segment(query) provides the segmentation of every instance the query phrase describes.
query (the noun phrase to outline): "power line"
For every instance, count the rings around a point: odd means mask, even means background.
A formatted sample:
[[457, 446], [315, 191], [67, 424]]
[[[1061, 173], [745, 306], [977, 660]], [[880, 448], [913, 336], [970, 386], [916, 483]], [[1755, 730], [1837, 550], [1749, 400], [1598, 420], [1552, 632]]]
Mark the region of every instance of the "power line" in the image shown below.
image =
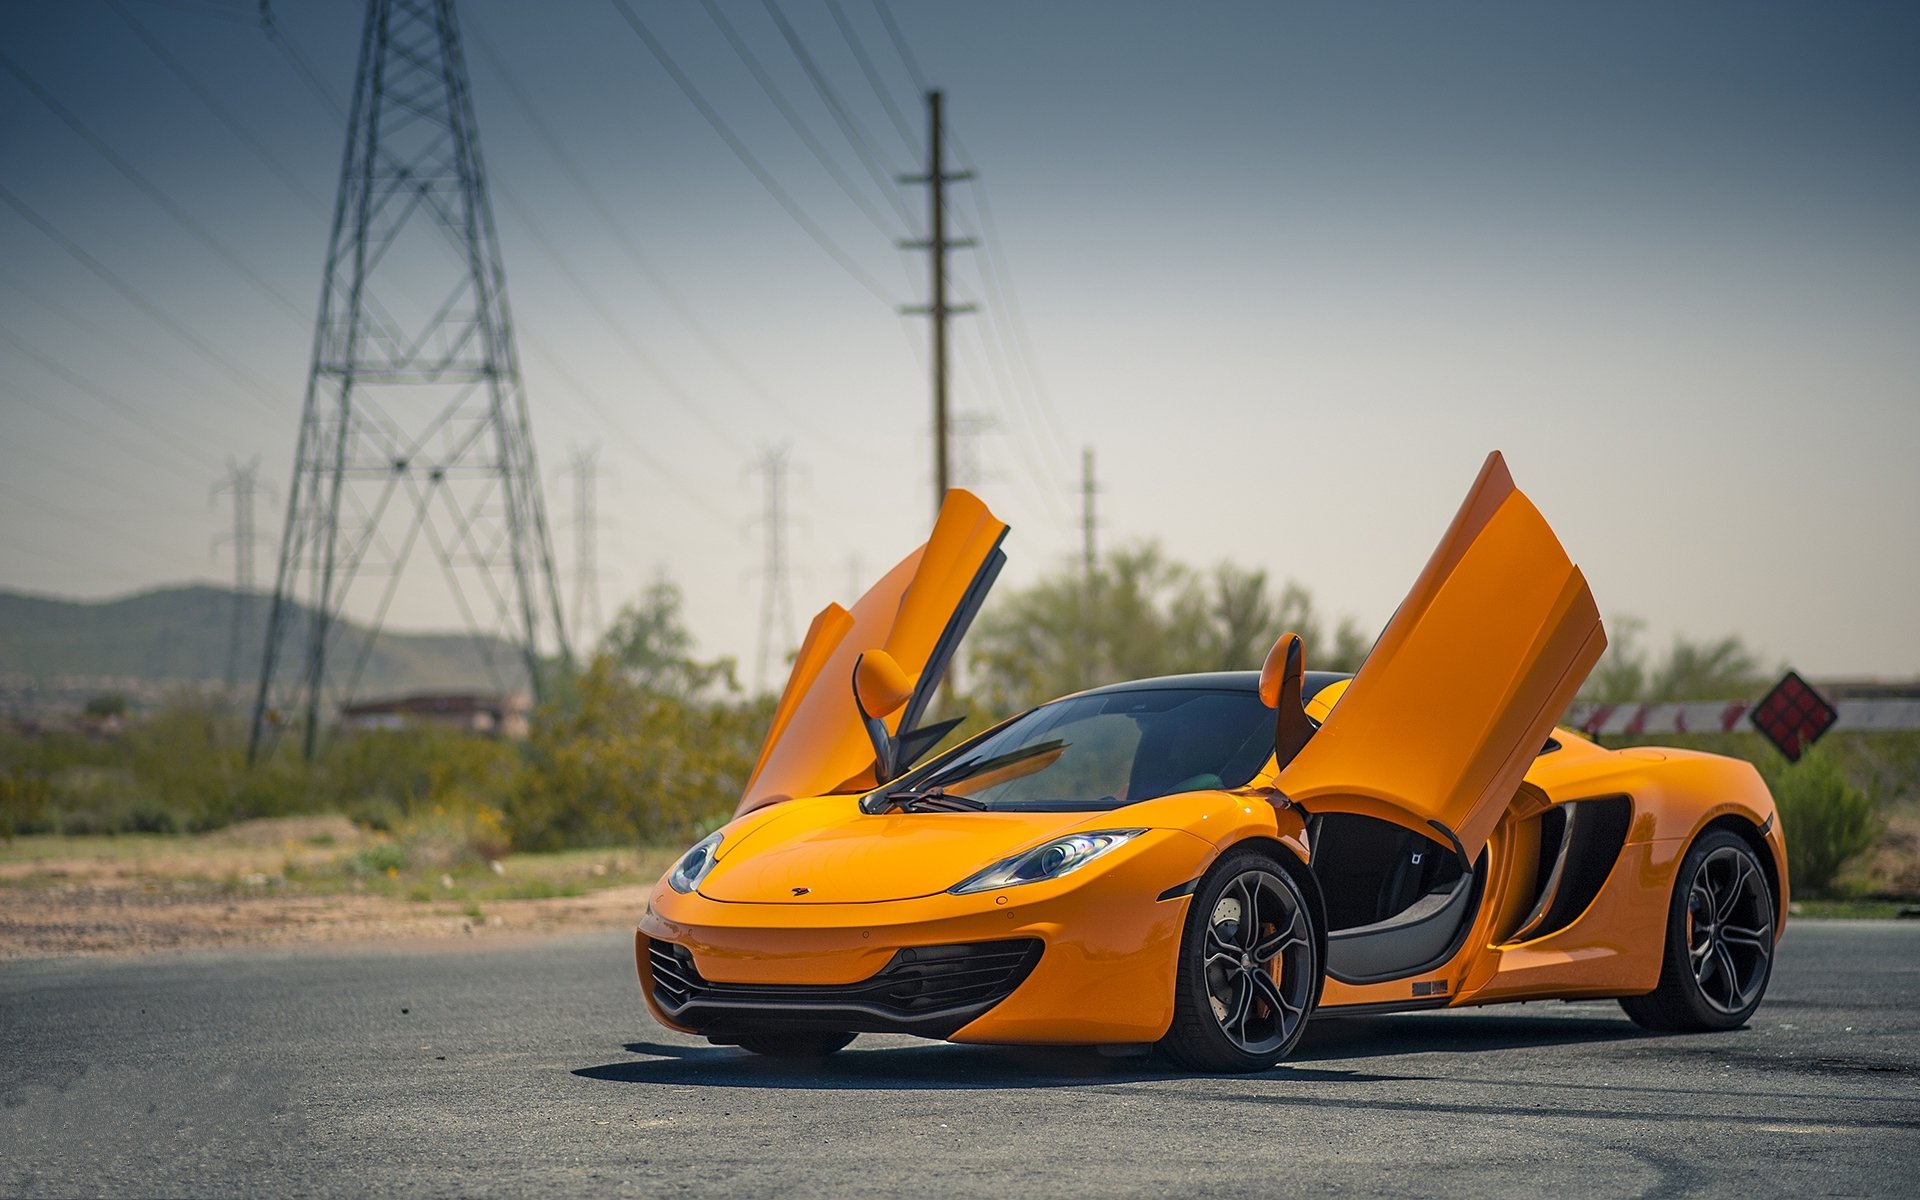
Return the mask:
[[806, 49], [803, 41], [773, 0], [763, 0], [764, 6], [809, 80], [878, 189], [892, 204], [903, 222], [910, 223], [912, 218], [910, 211], [891, 185], [892, 168], [879, 160], [879, 153], [872, 140], [841, 101]]
[[[1067, 468], [1060, 458], [1052, 454], [1051, 433], [1042, 425], [1042, 419], [1030, 397], [1020, 389], [1014, 373], [1007, 365], [1014, 355], [1010, 346], [1003, 352], [1006, 333], [1003, 323], [991, 320], [999, 311], [993, 304], [986, 305], [990, 320], [979, 331], [979, 340], [996, 390], [1002, 398], [1010, 419], [1017, 416], [1020, 424], [1029, 436], [1020, 439], [1021, 449], [1036, 465], [1036, 474], [1044, 479], [1066, 475]], [[1044, 466], [1034, 456], [1034, 446], [1040, 451], [1040, 458], [1049, 459]]]
[[315, 69], [289, 40], [281, 34], [268, 0], [261, 0], [259, 7], [259, 19], [262, 32], [295, 70], [310, 90], [336, 119], [344, 121], [348, 116], [346, 107], [327, 85]]
[[738, 439], [715, 420], [706, 407], [693, 399], [678, 382], [638, 341], [613, 312], [611, 307], [584, 278], [548, 235], [531, 210], [511, 190], [496, 188], [498, 192], [526, 228], [529, 234], [632, 358], [655, 379], [662, 393], [736, 453], [745, 449]]
[[147, 298], [73, 240], [53, 226], [45, 217], [0, 183], [0, 203], [5, 203], [57, 246], [207, 361], [247, 389], [252, 398], [266, 406], [264, 395], [272, 389], [239, 367], [189, 329], [167, 311]]
[[609, 430], [619, 437], [637, 457], [677, 491], [683, 503], [722, 524], [731, 524], [732, 519], [705, 498], [705, 488], [694, 485], [623, 425], [605, 404], [573, 374], [560, 357], [533, 331], [521, 327], [519, 337], [554, 373], [577, 400]]
[[120, 174], [171, 216], [197, 240], [243, 278], [297, 320], [305, 320], [300, 308], [222, 243], [181, 206], [103, 140], [75, 114], [8, 57], [0, 51], [0, 67], [8, 71], [57, 117], [85, 141]]
[[[1021, 363], [1048, 436], [1057, 452], [1066, 458], [1068, 439], [1038, 366], [1029, 329], [1018, 302], [999, 231], [993, 219], [985, 185], [977, 184], [972, 193], [975, 210], [980, 218], [982, 239], [986, 246], [986, 254], [981, 257], [981, 275], [989, 293], [998, 299], [990, 307], [1003, 315], [1012, 332], [1011, 344], [1019, 351], [1014, 358]], [[975, 161], [957, 135], [952, 141], [968, 162]]]
[[250, 12], [217, 4], [209, 0], [141, 0], [141, 2], [181, 12], [244, 23], [253, 20]]
[[672, 312], [731, 373], [763, 404], [819, 439], [839, 446], [838, 439], [801, 424], [796, 414], [781, 401], [723, 345], [627, 232], [600, 191], [593, 184], [544, 118], [540, 116], [501, 55], [497, 54], [490, 42], [476, 32], [472, 36], [495, 68], [510, 98], [557, 162], [637, 268], [658, 291]]
[[923, 94], [930, 90], [925, 77], [909, 49], [892, 15], [886, 0], [872, 0], [873, 6], [885, 28], [897, 54], [906, 68], [917, 90]]
[[[170, 460], [160, 461], [154, 458], [151, 445], [127, 440], [112, 430], [81, 418], [68, 407], [54, 404], [35, 395], [9, 387], [7, 394], [8, 400], [19, 401], [87, 435], [90, 440], [111, 443], [138, 463], [163, 466], [189, 479], [203, 478], [200, 467], [184, 468]], [[117, 484], [108, 484], [109, 488], [140, 502], [141, 497], [132, 496]], [[36, 448], [36, 457], [47, 457]]]
[[838, 0], [825, 0], [827, 9], [853, 54], [857, 63], [909, 152], [913, 153], [917, 146], [917, 137], [900, 106], [895, 101], [891, 89], [886, 86], [851, 22], [847, 17]]
[[213, 431], [197, 427], [204, 444], [197, 446], [183, 438], [174, 429], [155, 421], [124, 398], [110, 392], [87, 380], [5, 329], [0, 327], [0, 340], [11, 344], [16, 351], [38, 364], [45, 370], [91, 396], [102, 404], [119, 412], [174, 449], [190, 462], [200, 463], [205, 445], [220, 440]]
[[899, 236], [899, 228], [888, 224], [886, 220], [844, 172], [816, 137], [729, 20], [712, 0], [700, 0], [709, 17], [776, 109], [829, 176], [877, 229], [890, 240]]
[[94, 532], [127, 548], [150, 557], [151, 561], [159, 564], [165, 557], [153, 542], [141, 540], [91, 514], [67, 509], [49, 502], [40, 494], [13, 486], [8, 480], [0, 479], [0, 494], [10, 495], [15, 503], [37, 510], [59, 521], [84, 526]]
[[633, 11], [627, 0], [609, 0], [691, 103], [768, 193], [826, 254], [869, 293], [891, 306], [894, 302], [882, 286], [824, 231], [798, 204], [749, 150], [700, 92], [659, 41]]
[[324, 205], [316, 200], [312, 193], [262, 140], [245, 126], [216, 96], [137, 19], [121, 0], [106, 0], [107, 5], [127, 24], [154, 55], [190, 91], [297, 196], [324, 214]]
[[[137, 358], [143, 366], [160, 371], [191, 392], [202, 393], [214, 390], [204, 379], [198, 379], [174, 364], [151, 354], [136, 345], [125, 335], [32, 288], [23, 280], [0, 268], [0, 280], [42, 307], [67, 321], [98, 341], [114, 345], [130, 357]], [[276, 417], [282, 415], [261, 396], [252, 392], [238, 393]]]
[[[1016, 432], [1012, 439], [1019, 459], [1026, 469], [1020, 478], [1031, 485], [1030, 495], [1039, 498], [1040, 507], [1045, 508], [1049, 519], [1058, 520], [1067, 516], [1058, 493], [1058, 478], [1036, 457], [1029, 438], [1021, 436]], [[989, 392], [988, 381], [983, 370], [969, 351], [970, 343], [963, 337], [955, 340], [956, 360], [964, 374], [970, 378], [975, 390], [984, 396]], [[1010, 419], [1013, 414], [1013, 407], [1003, 386], [996, 381], [993, 390], [999, 393], [1002, 405]], [[976, 435], [986, 431], [977, 428], [973, 430]]]

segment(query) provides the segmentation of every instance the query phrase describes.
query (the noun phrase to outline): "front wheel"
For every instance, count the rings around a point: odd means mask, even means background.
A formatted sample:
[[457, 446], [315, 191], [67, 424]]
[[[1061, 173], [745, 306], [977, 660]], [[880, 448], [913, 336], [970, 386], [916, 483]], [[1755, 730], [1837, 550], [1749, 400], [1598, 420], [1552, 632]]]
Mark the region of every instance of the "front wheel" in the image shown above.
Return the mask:
[[1626, 1014], [1641, 1027], [1661, 1031], [1731, 1030], [1744, 1024], [1758, 1007], [1769, 981], [1775, 948], [1774, 901], [1764, 865], [1749, 843], [1727, 829], [1714, 829], [1699, 839], [1687, 854], [1678, 873], [1670, 911], [1659, 984], [1651, 994], [1619, 1000]]
[[1254, 851], [1230, 853], [1212, 868], [1197, 886], [1185, 924], [1175, 984], [1175, 1010], [1171, 1028], [1160, 1046], [1172, 1060], [1191, 1070], [1243, 1073], [1269, 1069], [1288, 1055], [1301, 1037], [1317, 996], [1321, 966], [1313, 912], [1299, 883], [1274, 859]]

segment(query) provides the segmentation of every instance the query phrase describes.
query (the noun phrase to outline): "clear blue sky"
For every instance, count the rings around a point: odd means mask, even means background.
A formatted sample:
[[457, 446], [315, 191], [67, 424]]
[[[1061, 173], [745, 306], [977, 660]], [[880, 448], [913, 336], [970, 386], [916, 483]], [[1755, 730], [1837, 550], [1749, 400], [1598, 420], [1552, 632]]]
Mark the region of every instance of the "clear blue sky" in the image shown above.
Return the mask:
[[[892, 1], [891, 8], [983, 183], [1047, 397], [1003, 387], [987, 345], [997, 313], [959, 319], [958, 405], [988, 430], [966, 441], [983, 495], [1015, 525], [1007, 583], [1025, 582], [1076, 550], [1078, 448], [1097, 449], [1102, 544], [1152, 538], [1196, 565], [1228, 558], [1302, 581], [1326, 608], [1377, 628], [1400, 598], [1487, 450], [1499, 447], [1587, 572], [1605, 613], [1647, 618], [1653, 639], [1739, 633], [1767, 656], [1815, 673], [1920, 673], [1920, 470], [1920, 8], [1899, 4], [1175, 4]], [[740, 166], [605, 0], [462, 0], [482, 141], [492, 175], [516, 320], [621, 420], [611, 430], [526, 346], [521, 347], [563, 568], [571, 449], [602, 445], [600, 561], [608, 610], [662, 570], [684, 586], [702, 646], [752, 662], [759, 601], [751, 455], [785, 441], [805, 473], [792, 495], [799, 618], [846, 594], [851, 557], [871, 574], [922, 536], [930, 502], [923, 322], [900, 318], [826, 256]], [[208, 547], [226, 517], [207, 496], [227, 457], [261, 457], [264, 477], [284, 496], [343, 131], [239, 0], [119, 0], [124, 8], [269, 150], [264, 156], [215, 118], [107, 0], [0, 0], [0, 49], [284, 297], [291, 314], [216, 257], [0, 70], [0, 181], [101, 263], [267, 386], [250, 395], [13, 212], [1, 208], [0, 449], [0, 586], [86, 597], [230, 572]], [[636, 2], [636, 8], [797, 201], [899, 303], [920, 299], [924, 272], [842, 194], [765, 99], [699, 3]], [[630, 261], [518, 110], [482, 42], [508, 55], [512, 77], [735, 366], [713, 355]], [[779, 3], [896, 171], [915, 164], [821, 0]], [[856, 162], [758, 0], [720, 5], [888, 225], [898, 220]], [[337, 94], [350, 88], [362, 6], [343, 0], [276, 0], [281, 32]], [[839, 0], [916, 130], [915, 90], [868, 0]], [[577, 272], [680, 390], [670, 398], [566, 277]], [[636, 441], [708, 485], [714, 512], [690, 506], [633, 449]], [[404, 592], [396, 625], [456, 627], [437, 589]], [[990, 301], [976, 252], [957, 256], [958, 291]], [[977, 190], [963, 185], [953, 200], [961, 224], [978, 231]]]

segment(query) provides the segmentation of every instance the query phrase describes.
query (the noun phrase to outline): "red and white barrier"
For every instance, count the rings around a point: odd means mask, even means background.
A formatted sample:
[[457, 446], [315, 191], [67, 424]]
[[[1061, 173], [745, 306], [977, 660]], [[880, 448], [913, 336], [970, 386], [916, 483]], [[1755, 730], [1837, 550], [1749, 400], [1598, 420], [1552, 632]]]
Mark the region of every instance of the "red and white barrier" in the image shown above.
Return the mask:
[[[1747, 717], [1757, 705], [1757, 701], [1704, 701], [1698, 702], [1637, 704], [1575, 704], [1561, 724], [1591, 735], [1650, 735], [1745, 731], [1754, 729]], [[1843, 699], [1832, 702], [1838, 716], [1832, 731], [1920, 731], [1920, 699], [1898, 698]]]

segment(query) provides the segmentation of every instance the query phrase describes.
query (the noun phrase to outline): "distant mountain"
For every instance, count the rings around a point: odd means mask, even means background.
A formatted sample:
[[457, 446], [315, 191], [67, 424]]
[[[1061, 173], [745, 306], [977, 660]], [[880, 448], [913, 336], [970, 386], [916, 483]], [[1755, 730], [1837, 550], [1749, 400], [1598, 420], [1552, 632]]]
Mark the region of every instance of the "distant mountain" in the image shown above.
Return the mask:
[[[73, 677], [129, 679], [157, 683], [223, 682], [228, 663], [234, 592], [214, 586], [190, 585], [157, 589], [107, 601], [68, 600], [0, 590], [0, 675], [27, 676], [39, 680]], [[501, 639], [437, 633], [382, 633], [373, 643], [355, 694], [365, 696], [412, 691], [498, 690], [500, 683], [486, 665], [490, 656], [510, 691], [526, 688], [525, 672], [515, 648]], [[261, 647], [272, 597], [252, 592], [241, 596], [243, 631], [239, 676], [244, 683], [257, 682]], [[329, 662], [348, 672], [369, 644], [365, 627], [345, 621], [336, 626]], [[282, 660], [281, 677], [292, 678], [310, 613], [302, 608]]]

